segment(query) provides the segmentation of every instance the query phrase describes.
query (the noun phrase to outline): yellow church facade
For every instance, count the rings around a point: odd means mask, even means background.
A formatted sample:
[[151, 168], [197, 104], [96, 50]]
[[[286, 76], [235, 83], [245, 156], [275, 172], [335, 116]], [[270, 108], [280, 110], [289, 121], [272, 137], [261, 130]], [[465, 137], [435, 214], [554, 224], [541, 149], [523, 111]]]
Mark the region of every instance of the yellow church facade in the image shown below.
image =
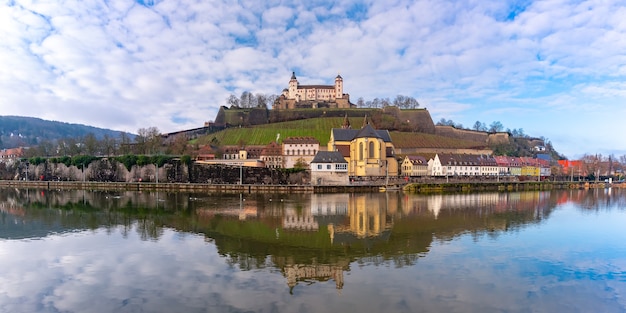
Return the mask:
[[350, 129], [346, 128], [336, 129], [332, 129], [330, 138], [327, 149], [330, 151], [340, 151], [348, 163], [348, 175], [359, 177], [394, 176], [398, 176], [398, 163], [396, 158], [393, 144], [388, 130], [375, 130], [368, 122], [360, 129]]

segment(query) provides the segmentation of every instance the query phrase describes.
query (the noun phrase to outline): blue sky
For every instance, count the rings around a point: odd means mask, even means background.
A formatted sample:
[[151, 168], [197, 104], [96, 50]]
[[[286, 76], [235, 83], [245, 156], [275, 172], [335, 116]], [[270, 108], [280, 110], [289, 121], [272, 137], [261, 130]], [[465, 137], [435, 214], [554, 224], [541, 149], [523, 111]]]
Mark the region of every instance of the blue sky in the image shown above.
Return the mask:
[[331, 84], [338, 72], [344, 79], [344, 89], [353, 99], [393, 98], [399, 94], [413, 96], [429, 111], [435, 121], [445, 117], [470, 128], [477, 120], [488, 124], [498, 120], [508, 129], [522, 128], [527, 135], [548, 137], [558, 151], [573, 159], [585, 153], [626, 155], [626, 138], [623, 125], [626, 113], [626, 6], [621, 1], [478, 1], [474, 0], [390, 1], [294, 1], [290, 4], [279, 1], [193, 1], [181, 0], [95, 1], [37, 1], [5, 0], [0, 7], [0, 115], [21, 115], [134, 132], [139, 128], [155, 126], [163, 132], [199, 127], [213, 118], [229, 94], [243, 92], [278, 94], [286, 86], [293, 70], [302, 84]]

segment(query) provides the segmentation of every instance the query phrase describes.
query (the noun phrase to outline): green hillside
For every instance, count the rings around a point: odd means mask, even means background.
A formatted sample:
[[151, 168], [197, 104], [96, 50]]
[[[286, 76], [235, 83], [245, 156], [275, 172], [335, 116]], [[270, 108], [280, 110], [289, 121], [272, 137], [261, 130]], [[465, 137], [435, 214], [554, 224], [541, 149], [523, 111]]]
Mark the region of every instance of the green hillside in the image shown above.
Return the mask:
[[[345, 118], [337, 117], [330, 118], [322, 118], [306, 119], [286, 122], [258, 125], [253, 127], [239, 128], [229, 128], [224, 130], [198, 139], [197, 144], [205, 144], [234, 145], [242, 143], [249, 145], [264, 145], [274, 141], [279, 133], [281, 140], [288, 137], [305, 136], [314, 137], [320, 141], [320, 145], [326, 145], [329, 140], [331, 128], [340, 128]], [[361, 126], [363, 122], [363, 118], [349, 118], [351, 125], [357, 125]]]
[[[304, 136], [308, 136], [316, 138], [322, 146], [326, 146], [330, 138], [330, 132], [332, 128], [340, 128], [345, 118], [337, 117], [328, 117], [326, 118], [316, 118], [269, 124], [259, 125], [247, 128], [231, 128], [203, 137], [197, 139], [196, 143], [200, 144], [233, 145], [241, 144], [252, 145], [265, 145], [275, 140], [279, 133], [281, 139], [289, 137]], [[407, 132], [390, 132], [394, 145], [399, 148], [467, 148], [484, 147], [483, 143], [439, 136], [431, 134]], [[363, 124], [363, 117], [348, 118], [353, 128], [360, 128]]]

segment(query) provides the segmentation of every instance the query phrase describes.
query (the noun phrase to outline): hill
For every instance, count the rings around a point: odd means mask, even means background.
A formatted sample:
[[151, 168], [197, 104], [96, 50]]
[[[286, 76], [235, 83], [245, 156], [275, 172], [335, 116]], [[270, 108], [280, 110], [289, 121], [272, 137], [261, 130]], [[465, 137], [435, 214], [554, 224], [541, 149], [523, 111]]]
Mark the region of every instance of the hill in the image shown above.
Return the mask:
[[39, 118], [15, 116], [0, 116], [0, 149], [16, 148], [22, 146], [33, 146], [43, 141], [53, 141], [64, 138], [79, 138], [91, 133], [98, 139], [102, 139], [105, 135], [112, 138], [118, 138], [122, 132], [78, 124], [72, 124], [63, 122], [44, 120]]
[[[320, 118], [312, 118], [292, 121], [258, 125], [252, 127], [230, 128], [197, 139], [196, 143], [200, 144], [231, 145], [245, 144], [246, 145], [265, 145], [275, 140], [279, 133], [282, 139], [289, 137], [302, 136], [308, 136], [316, 138], [322, 146], [326, 146], [330, 138], [330, 130], [333, 128], [340, 128], [344, 121], [342, 117], [324, 117]], [[484, 147], [485, 143], [467, 140], [452, 138], [431, 134], [425, 133], [390, 131], [394, 143], [397, 148], [440, 148], [463, 149], [480, 147]], [[353, 117], [348, 119], [353, 128], [360, 128], [363, 123], [363, 117]]]

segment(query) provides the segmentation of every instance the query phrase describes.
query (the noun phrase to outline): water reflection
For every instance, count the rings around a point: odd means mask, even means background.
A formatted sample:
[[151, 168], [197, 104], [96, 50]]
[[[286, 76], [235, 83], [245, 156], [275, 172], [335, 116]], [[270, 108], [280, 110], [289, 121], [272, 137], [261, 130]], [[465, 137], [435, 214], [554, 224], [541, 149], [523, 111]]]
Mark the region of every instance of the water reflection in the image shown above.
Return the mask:
[[[435, 195], [411, 195], [399, 193], [286, 195], [276, 194], [217, 195], [170, 193], [34, 190], [0, 189], [0, 242], [51, 238], [57, 242], [57, 235], [85, 231], [112, 236], [119, 233], [126, 241], [136, 237], [141, 241], [158, 243], [175, 236], [184, 242], [185, 236], [201, 236], [216, 249], [217, 261], [232, 271], [278, 274], [289, 295], [298, 295], [297, 288], [310, 288], [318, 283], [332, 284], [339, 293], [349, 288], [362, 289], [357, 282], [349, 282], [346, 276], [353, 272], [360, 272], [363, 266], [381, 266], [399, 269], [412, 268], [437, 249], [431, 260], [441, 259], [444, 264], [461, 251], [453, 251], [441, 258], [448, 242], [471, 238], [475, 243], [486, 237], [495, 240], [501, 236], [522, 231], [527, 228], [542, 225], [562, 206], [570, 205], [585, 213], [612, 209], [625, 210], [626, 198], [622, 190], [568, 190], [564, 191]], [[181, 251], [166, 246], [165, 258], [149, 251], [150, 258], [163, 258], [177, 263], [190, 262], [197, 265], [203, 262], [195, 259], [196, 250], [186, 250], [189, 255], [179, 255]], [[136, 267], [143, 262], [141, 254], [125, 251], [138, 260], [130, 260], [128, 255], [116, 257]], [[518, 263], [498, 260], [501, 255], [492, 257], [501, 269]], [[609, 274], [621, 277], [619, 264], [616, 269], [608, 270]], [[70, 263], [70, 255], [62, 255], [55, 258]], [[180, 274], [181, 269], [172, 269], [170, 264], [165, 269]], [[524, 275], [534, 275], [534, 270], [523, 269]], [[141, 298], [120, 300], [132, 304]], [[423, 266], [433, 266], [427, 261]], [[210, 267], [221, 267], [211, 263]], [[546, 267], [555, 266], [549, 262]]]

